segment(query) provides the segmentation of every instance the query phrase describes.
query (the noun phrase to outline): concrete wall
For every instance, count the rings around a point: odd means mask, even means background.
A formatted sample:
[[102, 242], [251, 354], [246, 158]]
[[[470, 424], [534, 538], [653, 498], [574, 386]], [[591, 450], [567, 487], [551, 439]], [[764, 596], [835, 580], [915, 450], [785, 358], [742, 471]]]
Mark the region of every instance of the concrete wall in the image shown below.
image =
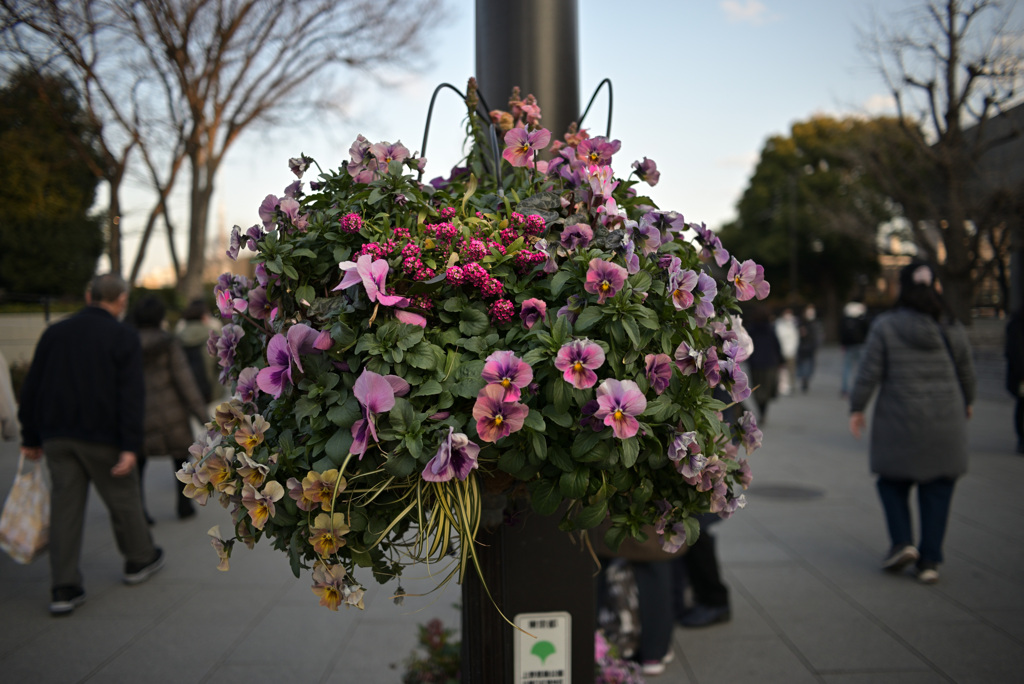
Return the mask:
[[[37, 342], [48, 324], [42, 312], [33, 314], [0, 314], [0, 350], [10, 366], [30, 362]], [[51, 314], [50, 324], [69, 314]]]

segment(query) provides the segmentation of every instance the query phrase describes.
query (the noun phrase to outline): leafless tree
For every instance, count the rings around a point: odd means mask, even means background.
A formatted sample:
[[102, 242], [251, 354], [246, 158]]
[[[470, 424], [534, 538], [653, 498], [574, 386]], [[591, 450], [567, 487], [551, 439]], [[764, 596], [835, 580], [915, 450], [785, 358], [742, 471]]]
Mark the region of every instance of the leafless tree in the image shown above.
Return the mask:
[[[968, 322], [976, 272], [979, 266], [979, 244], [993, 227], [988, 220], [992, 194], [1004, 189], [987, 187], [978, 181], [987, 154], [1022, 133], [1010, 128], [991, 135], [992, 121], [1019, 102], [1019, 91], [1024, 70], [1024, 44], [1020, 30], [1009, 27], [1013, 7], [996, 0], [929, 0], [904, 14], [877, 21], [867, 30], [862, 30], [865, 52], [887, 82], [908, 139], [926, 162], [919, 167], [929, 178], [907, 179], [906, 169], [889, 179], [893, 196], [903, 205], [920, 249], [937, 266], [951, 307], [958, 318]], [[939, 264], [939, 247], [927, 238], [927, 227], [939, 228], [946, 257]]]
[[442, 0], [32, 0], [1, 0], [4, 45], [28, 59], [70, 71], [92, 92], [100, 121], [117, 127], [117, 138], [132, 143], [119, 158], [126, 163], [135, 145], [156, 194], [146, 233], [150, 233], [157, 218], [163, 214], [183, 160], [188, 162], [188, 257], [179, 289], [187, 298], [201, 294], [210, 205], [216, 177], [227, 152], [246, 129], [300, 114], [337, 96], [336, 78], [343, 69], [369, 71], [384, 64], [405, 64], [420, 48], [420, 39], [440, 15]]

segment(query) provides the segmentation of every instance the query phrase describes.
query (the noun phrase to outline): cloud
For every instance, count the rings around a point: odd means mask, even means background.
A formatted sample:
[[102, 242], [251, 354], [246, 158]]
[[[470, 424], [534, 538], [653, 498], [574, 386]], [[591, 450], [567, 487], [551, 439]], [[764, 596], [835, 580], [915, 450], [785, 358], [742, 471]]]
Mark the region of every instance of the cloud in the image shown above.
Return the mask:
[[755, 167], [760, 158], [760, 152], [750, 152], [746, 154], [722, 157], [716, 160], [716, 166], [721, 168], [740, 169], [749, 169]]
[[892, 114], [895, 110], [895, 100], [891, 94], [874, 94], [867, 98], [862, 105], [863, 110], [870, 115]]
[[732, 22], [742, 22], [760, 25], [770, 21], [773, 17], [769, 14], [768, 9], [762, 1], [758, 0], [722, 0], [720, 5], [725, 13], [728, 20]]

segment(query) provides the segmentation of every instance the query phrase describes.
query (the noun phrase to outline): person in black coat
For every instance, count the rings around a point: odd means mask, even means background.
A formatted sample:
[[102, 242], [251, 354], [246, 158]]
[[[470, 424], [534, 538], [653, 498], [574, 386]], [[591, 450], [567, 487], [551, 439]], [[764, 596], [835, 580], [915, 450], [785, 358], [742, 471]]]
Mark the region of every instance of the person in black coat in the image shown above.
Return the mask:
[[766, 418], [766, 414], [769, 402], [777, 396], [779, 380], [779, 371], [784, 362], [781, 347], [773, 325], [768, 308], [762, 305], [753, 308], [745, 318], [746, 328], [753, 343], [753, 351], [747, 361], [750, 368], [750, 386], [754, 388], [752, 393], [759, 410], [758, 425], [764, 425]]
[[21, 391], [19, 414], [22, 431], [21, 454], [30, 461], [46, 456], [52, 483], [49, 551], [52, 594], [50, 612], [55, 615], [68, 614], [85, 601], [80, 556], [89, 486], [92, 482], [108, 509], [117, 546], [125, 560], [123, 580], [130, 585], [144, 581], [163, 566], [163, 552], [154, 545], [143, 514], [136, 460], [143, 446], [144, 390], [142, 352], [138, 335], [119, 321], [127, 306], [127, 285], [118, 275], [108, 274], [94, 277], [86, 296], [87, 306], [74, 315], [49, 327], [40, 339]]

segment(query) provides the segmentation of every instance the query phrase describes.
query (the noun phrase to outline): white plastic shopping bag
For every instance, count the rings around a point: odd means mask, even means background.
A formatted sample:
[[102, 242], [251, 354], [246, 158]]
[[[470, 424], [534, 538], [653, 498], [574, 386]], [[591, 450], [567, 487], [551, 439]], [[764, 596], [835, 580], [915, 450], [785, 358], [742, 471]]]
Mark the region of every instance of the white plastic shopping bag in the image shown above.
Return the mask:
[[29, 469], [24, 472], [25, 458], [21, 455], [15, 481], [6, 499], [0, 519], [0, 547], [18, 563], [28, 564], [42, 553], [46, 548], [48, 543], [50, 508], [50, 492], [44, 473], [43, 460], [29, 461]]

